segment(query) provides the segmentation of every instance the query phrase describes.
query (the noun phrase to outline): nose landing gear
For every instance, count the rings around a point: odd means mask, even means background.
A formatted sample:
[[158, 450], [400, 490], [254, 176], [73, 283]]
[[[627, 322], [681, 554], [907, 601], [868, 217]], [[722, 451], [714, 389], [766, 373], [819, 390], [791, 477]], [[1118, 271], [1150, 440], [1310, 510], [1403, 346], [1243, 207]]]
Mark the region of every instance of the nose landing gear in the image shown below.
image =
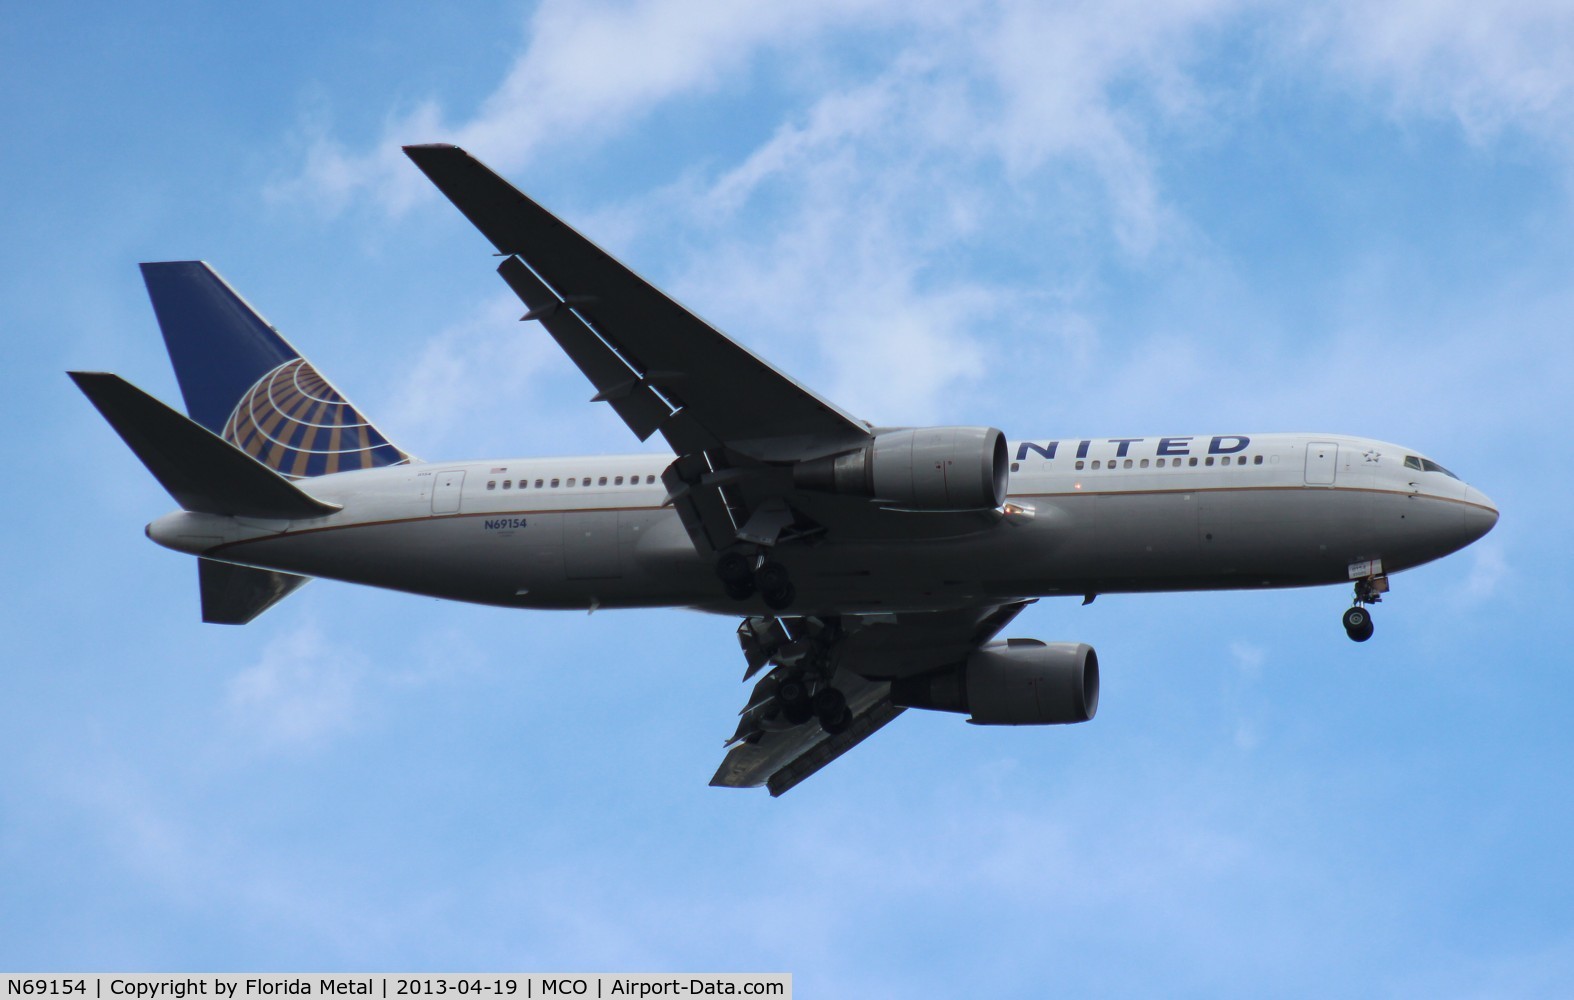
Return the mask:
[[1370, 639], [1374, 633], [1374, 626], [1370, 612], [1366, 605], [1382, 602], [1382, 594], [1390, 590], [1386, 574], [1377, 573], [1356, 579], [1354, 585], [1355, 593], [1353, 606], [1345, 611], [1342, 617], [1343, 625], [1350, 639], [1357, 642], [1364, 642]]
[[1346, 610], [1343, 616], [1343, 624], [1349, 638], [1357, 642], [1365, 642], [1374, 634], [1374, 627], [1370, 613], [1364, 606], [1358, 604]]

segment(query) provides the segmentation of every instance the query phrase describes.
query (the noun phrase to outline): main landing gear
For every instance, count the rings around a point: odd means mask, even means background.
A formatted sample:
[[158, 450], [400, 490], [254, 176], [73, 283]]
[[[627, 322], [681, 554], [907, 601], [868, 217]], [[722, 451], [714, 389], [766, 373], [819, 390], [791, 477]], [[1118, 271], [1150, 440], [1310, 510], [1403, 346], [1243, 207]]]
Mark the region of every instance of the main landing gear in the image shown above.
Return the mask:
[[745, 600], [757, 592], [768, 607], [778, 611], [787, 609], [795, 600], [796, 592], [786, 569], [783, 565], [760, 554], [751, 556], [737, 550], [728, 550], [719, 556], [715, 565], [716, 574], [723, 584], [729, 597], [735, 600]]
[[1382, 594], [1389, 590], [1387, 575], [1375, 575], [1357, 579], [1354, 586], [1355, 593], [1353, 606], [1345, 611], [1342, 617], [1343, 625], [1350, 639], [1357, 642], [1364, 642], [1371, 638], [1374, 633], [1374, 626], [1370, 612], [1366, 605], [1382, 602]]
[[754, 618], [745, 619], [739, 629], [739, 640], [749, 664], [745, 681], [768, 664], [773, 668], [757, 686], [732, 741], [757, 739], [767, 731], [780, 731], [816, 721], [828, 734], [836, 735], [851, 727], [854, 717], [845, 694], [831, 683], [835, 670], [832, 660], [833, 648], [842, 636], [840, 621], [835, 618]]
[[786, 672], [778, 681], [775, 695], [785, 721], [794, 726], [816, 719], [827, 733], [834, 735], [845, 731], [851, 724], [852, 716], [842, 691], [822, 681], [811, 696], [810, 680], [802, 670]]

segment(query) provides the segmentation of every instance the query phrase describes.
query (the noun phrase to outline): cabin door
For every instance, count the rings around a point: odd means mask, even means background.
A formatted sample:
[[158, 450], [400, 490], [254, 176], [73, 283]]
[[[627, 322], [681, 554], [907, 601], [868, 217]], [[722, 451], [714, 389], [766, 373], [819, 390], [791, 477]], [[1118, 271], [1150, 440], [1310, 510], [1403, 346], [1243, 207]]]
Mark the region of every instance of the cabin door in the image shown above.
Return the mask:
[[436, 473], [432, 496], [432, 514], [453, 514], [459, 512], [465, 473], [462, 469]]
[[1307, 445], [1305, 480], [1308, 485], [1333, 485], [1336, 477], [1338, 456], [1338, 447], [1336, 443], [1312, 442]]

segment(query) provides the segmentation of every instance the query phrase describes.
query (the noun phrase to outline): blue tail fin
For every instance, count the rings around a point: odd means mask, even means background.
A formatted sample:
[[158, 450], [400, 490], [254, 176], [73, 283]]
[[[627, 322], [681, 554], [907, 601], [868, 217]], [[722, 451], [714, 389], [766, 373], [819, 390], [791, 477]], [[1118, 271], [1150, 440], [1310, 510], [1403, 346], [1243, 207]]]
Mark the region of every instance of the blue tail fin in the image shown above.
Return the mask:
[[295, 478], [405, 463], [411, 459], [392, 444], [335, 389], [205, 262], [142, 263], [141, 269], [190, 417], [275, 471]]

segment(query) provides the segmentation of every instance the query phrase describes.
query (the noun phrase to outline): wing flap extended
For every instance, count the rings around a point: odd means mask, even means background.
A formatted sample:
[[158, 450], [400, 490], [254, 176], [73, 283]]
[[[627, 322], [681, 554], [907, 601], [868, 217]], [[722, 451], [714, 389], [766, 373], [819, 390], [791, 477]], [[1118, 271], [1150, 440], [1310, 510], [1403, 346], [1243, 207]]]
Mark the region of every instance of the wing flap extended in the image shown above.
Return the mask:
[[[572, 312], [628, 365], [639, 382], [661, 381], [660, 395], [712, 438], [745, 455], [765, 460], [811, 457], [854, 446], [866, 440], [868, 427], [780, 372], [687, 310], [458, 147], [433, 144], [405, 146], [406, 154], [502, 254], [518, 256], [561, 303], [572, 305]], [[578, 355], [569, 351], [593, 382], [606, 375], [596, 351]], [[680, 455], [693, 449], [683, 442], [673, 442]], [[595, 358], [588, 369], [580, 357]]]
[[[767, 787], [773, 797], [781, 795], [863, 741], [905, 711], [891, 702], [889, 678], [924, 673], [960, 663], [1013, 619], [1030, 600], [945, 611], [868, 616], [838, 625], [822, 650], [834, 665], [832, 684], [845, 698], [853, 720], [846, 730], [832, 735], [815, 720], [783, 729], [758, 729], [750, 720], [758, 711], [770, 712], [770, 692], [778, 682], [767, 676], [756, 685], [732, 745], [709, 784], [721, 787]], [[779, 663], [805, 643], [824, 624], [808, 618], [745, 621], [739, 632], [748, 666], [746, 681], [768, 662]]]
[[659, 393], [653, 380], [627, 363], [573, 311], [573, 306], [557, 296], [517, 256], [510, 256], [497, 270], [529, 309], [525, 318], [538, 320], [597, 390], [596, 400], [608, 402], [641, 441], [646, 440], [666, 423], [674, 410]]
[[765, 786], [773, 797], [779, 796], [831, 763], [902, 713], [904, 709], [892, 704], [887, 696], [888, 684], [868, 685], [868, 695], [851, 703], [864, 703], [861, 710], [855, 710], [852, 724], [843, 732], [832, 736], [812, 722], [791, 730], [764, 734], [756, 741], [738, 743], [731, 748], [710, 782], [710, 786], [744, 788]]
[[675, 459], [662, 474], [662, 480], [668, 491], [667, 495], [696, 548], [707, 554], [722, 550], [737, 537], [738, 525], [728, 507], [721, 488], [706, 483], [705, 478], [712, 470], [703, 454], [686, 454]]

